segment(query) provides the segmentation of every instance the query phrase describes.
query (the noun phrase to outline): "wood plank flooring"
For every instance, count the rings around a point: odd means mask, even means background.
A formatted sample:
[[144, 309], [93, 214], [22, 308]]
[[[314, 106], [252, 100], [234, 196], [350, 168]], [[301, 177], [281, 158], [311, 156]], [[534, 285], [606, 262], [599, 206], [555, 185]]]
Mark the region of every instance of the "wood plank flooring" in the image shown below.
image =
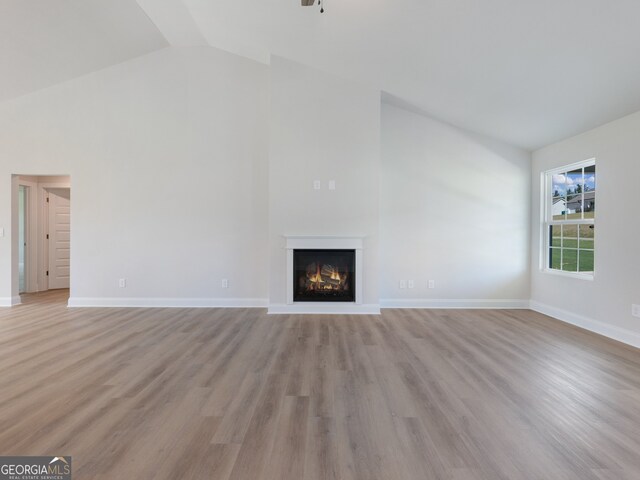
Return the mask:
[[268, 316], [262, 309], [66, 309], [62, 292], [28, 297], [26, 305], [0, 310], [0, 455], [72, 455], [75, 479], [354, 480], [482, 479], [627, 480], [640, 478], [640, 351], [528, 311], [414, 310], [385, 310], [381, 316]]

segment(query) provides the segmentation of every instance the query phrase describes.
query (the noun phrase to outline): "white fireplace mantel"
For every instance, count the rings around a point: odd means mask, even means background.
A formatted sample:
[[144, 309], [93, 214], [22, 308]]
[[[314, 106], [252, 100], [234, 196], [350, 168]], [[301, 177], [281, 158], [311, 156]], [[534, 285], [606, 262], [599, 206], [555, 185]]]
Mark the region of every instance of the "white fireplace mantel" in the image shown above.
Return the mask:
[[[363, 244], [364, 236], [295, 235], [284, 235], [286, 242], [285, 247], [287, 251], [286, 260], [287, 273], [286, 278], [286, 305], [271, 305], [268, 313], [379, 313], [379, 308], [372, 309], [367, 305], [363, 305]], [[355, 302], [294, 302], [293, 297], [294, 275], [293, 252], [300, 249], [332, 249], [355, 250]]]
[[352, 249], [357, 251], [363, 249], [363, 242], [364, 236], [327, 236], [285, 235], [287, 250], [302, 249]]

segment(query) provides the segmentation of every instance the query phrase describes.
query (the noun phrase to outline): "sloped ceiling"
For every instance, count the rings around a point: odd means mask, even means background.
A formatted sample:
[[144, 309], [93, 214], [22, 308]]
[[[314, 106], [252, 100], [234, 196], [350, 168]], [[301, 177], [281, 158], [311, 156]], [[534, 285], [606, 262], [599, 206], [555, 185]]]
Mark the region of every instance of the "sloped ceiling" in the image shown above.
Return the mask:
[[318, 7], [300, 7], [300, 0], [60, 0], [0, 0], [0, 102], [167, 46], [209, 45], [267, 63], [271, 53], [382, 89], [388, 102], [394, 100], [451, 123], [531, 150], [640, 110], [640, 2], [636, 0], [479, 0], [325, 0], [326, 13], [320, 15]]
[[101, 69], [167, 46], [167, 41], [158, 29], [134, 0], [0, 0], [0, 101], [16, 97]]
[[272, 53], [318, 68], [369, 83], [437, 118], [530, 149], [534, 149], [636, 111], [640, 109], [640, 2], [636, 0], [356, 0], [325, 0], [326, 13], [320, 14], [317, 7], [300, 7], [300, 0], [183, 0], [209, 44], [264, 61]]

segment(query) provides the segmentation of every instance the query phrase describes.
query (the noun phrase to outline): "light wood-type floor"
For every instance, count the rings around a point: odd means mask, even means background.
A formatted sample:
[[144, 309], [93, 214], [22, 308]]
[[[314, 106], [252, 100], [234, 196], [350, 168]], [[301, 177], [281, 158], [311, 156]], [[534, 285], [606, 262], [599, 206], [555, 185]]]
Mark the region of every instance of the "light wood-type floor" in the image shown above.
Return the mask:
[[640, 351], [527, 311], [415, 310], [385, 310], [381, 316], [269, 316], [261, 309], [66, 309], [62, 292], [28, 297], [26, 305], [0, 310], [0, 455], [72, 455], [75, 479], [353, 480], [500, 479], [630, 480], [640, 478]]

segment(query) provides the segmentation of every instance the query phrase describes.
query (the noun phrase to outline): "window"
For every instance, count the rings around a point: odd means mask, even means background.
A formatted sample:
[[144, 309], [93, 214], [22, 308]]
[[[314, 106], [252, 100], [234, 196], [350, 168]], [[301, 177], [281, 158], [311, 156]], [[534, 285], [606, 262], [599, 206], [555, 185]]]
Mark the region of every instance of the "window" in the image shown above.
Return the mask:
[[595, 159], [582, 162], [545, 172], [544, 221], [543, 229], [545, 241], [544, 246], [545, 271], [561, 272], [585, 278], [593, 278], [594, 272], [596, 194], [596, 170]]

